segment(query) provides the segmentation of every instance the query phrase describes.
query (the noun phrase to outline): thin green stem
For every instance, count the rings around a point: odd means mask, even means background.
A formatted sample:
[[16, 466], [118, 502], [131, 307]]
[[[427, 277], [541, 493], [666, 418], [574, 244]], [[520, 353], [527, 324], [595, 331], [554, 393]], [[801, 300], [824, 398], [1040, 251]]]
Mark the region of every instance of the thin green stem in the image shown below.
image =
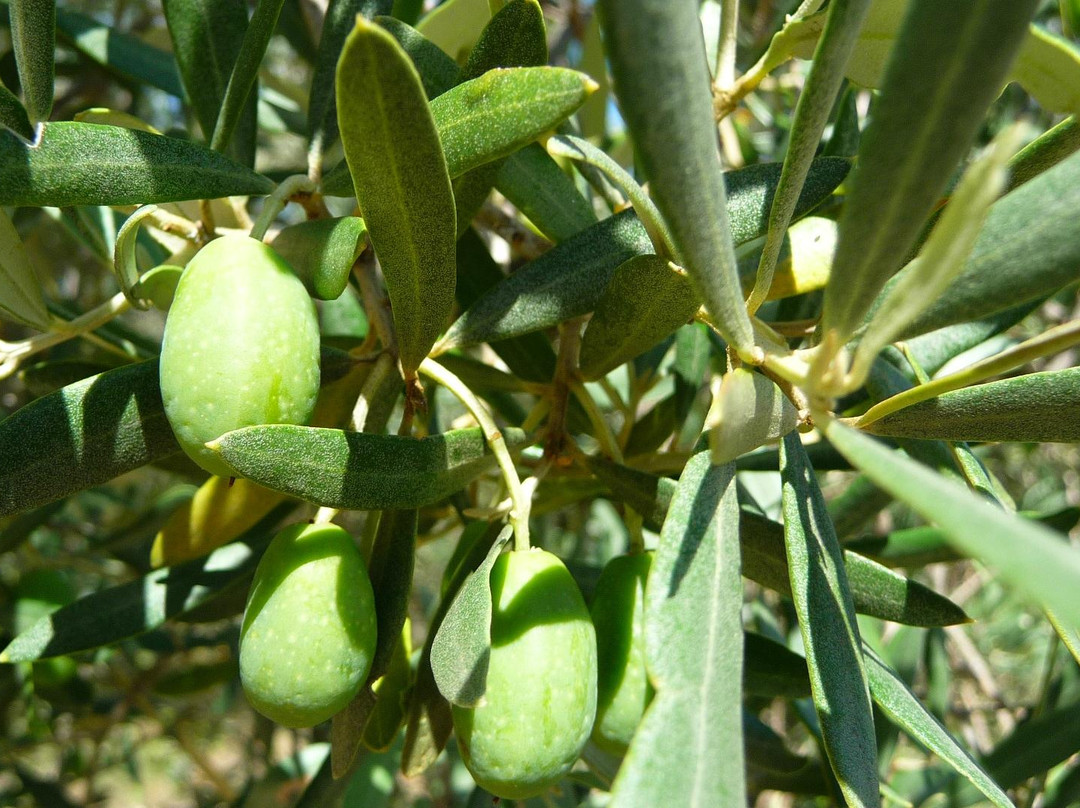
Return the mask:
[[251, 237], [258, 240], [262, 240], [270, 226], [285, 207], [292, 196], [302, 192], [313, 192], [317, 189], [315, 183], [305, 174], [298, 174], [289, 177], [282, 181], [266, 199], [262, 210], [257, 218], [250, 232]]
[[514, 540], [515, 550], [527, 550], [530, 545], [528, 522], [531, 508], [531, 499], [525, 492], [532, 489], [524, 489], [504, 438], [486, 407], [480, 400], [459, 378], [444, 367], [429, 358], [421, 363], [418, 370], [451, 392], [470, 413], [480, 426], [501, 470], [513, 504], [510, 521], [514, 529]]
[[1080, 343], [1080, 319], [1052, 328], [1045, 332], [995, 356], [972, 365], [957, 372], [905, 391], [874, 406], [859, 419], [855, 426], [862, 428], [886, 416], [917, 403], [934, 398], [948, 392], [976, 384], [1047, 355], [1061, 351]]
[[584, 408], [604, 452], [613, 460], [619, 463], [623, 463], [623, 454], [616, 437], [596, 402], [581, 381], [575, 381], [570, 387]]

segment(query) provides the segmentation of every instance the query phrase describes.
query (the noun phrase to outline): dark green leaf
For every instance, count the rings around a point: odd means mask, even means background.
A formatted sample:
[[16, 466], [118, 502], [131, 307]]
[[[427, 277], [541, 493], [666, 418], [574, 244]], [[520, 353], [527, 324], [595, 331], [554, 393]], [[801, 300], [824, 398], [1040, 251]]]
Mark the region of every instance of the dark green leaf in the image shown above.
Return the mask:
[[597, 379], [660, 342], [693, 317], [699, 306], [687, 276], [672, 264], [656, 255], [638, 255], [618, 266], [598, 303], [582, 339], [579, 368], [586, 379]]
[[317, 163], [321, 162], [321, 153], [336, 140], [338, 129], [338, 120], [335, 107], [335, 73], [346, 38], [352, 30], [358, 14], [368, 19], [373, 19], [378, 15], [388, 15], [392, 8], [392, 0], [330, 0], [323, 23], [309, 99], [308, 112], [308, 131], [309, 145]]
[[5, 86], [0, 82], [0, 126], [6, 126], [28, 140], [33, 138], [33, 128], [30, 123], [26, 110], [15, 95]]
[[1080, 125], [1074, 116], [1070, 116], [1030, 143], [1014, 156], [1009, 165], [1010, 170], [1009, 191], [1032, 179], [1070, 156], [1080, 148]]
[[[213, 444], [225, 461], [242, 476], [268, 487], [322, 506], [353, 510], [418, 509], [447, 497], [496, 464], [479, 428], [461, 429], [422, 439], [288, 425], [268, 425], [243, 428], [223, 435]], [[525, 441], [521, 430], [509, 429], [503, 434], [511, 448]]]
[[[173, 46], [173, 50], [187, 96], [207, 142], [211, 139], [222, 107], [226, 89], [248, 25], [247, 4], [242, 0], [164, 0], [163, 6]], [[229, 153], [241, 162], [251, 166], [254, 157], [256, 114], [256, 100], [253, 96], [244, 110], [243, 135], [235, 141]]]
[[1080, 556], [1053, 532], [997, 507], [959, 483], [945, 478], [922, 465], [891, 450], [874, 439], [835, 421], [828, 421], [823, 430], [830, 442], [880, 487], [908, 505], [928, 521], [936, 522], [960, 551], [993, 567], [1001, 579], [1035, 602], [1051, 610], [1066, 624], [1080, 625], [1080, 590], [1074, 584], [1080, 577]]
[[140, 204], [268, 193], [274, 188], [271, 180], [204, 147], [182, 140], [118, 127], [92, 124], [58, 122], [45, 124], [37, 142], [30, 146], [10, 132], [0, 132], [0, 204], [47, 206]]
[[577, 189], [573, 181], [540, 145], [531, 144], [511, 155], [501, 166], [496, 182], [497, 189], [547, 237], [556, 243], [566, 240], [596, 223], [596, 215], [591, 206]]
[[14, 639], [0, 655], [0, 663], [20, 662], [73, 653], [103, 646], [152, 630], [168, 620], [207, 602], [232, 583], [250, 574], [254, 569], [268, 536], [250, 545], [238, 542], [221, 547], [208, 557], [157, 570], [133, 581], [88, 595], [42, 619]]
[[988, 106], [998, 95], [1025, 35], [1037, 0], [1001, 4], [990, 0], [973, 0], [963, 3], [941, 3], [934, 0], [912, 0], [886, 70], [878, 105], [860, 144], [857, 170], [840, 220], [838, 245], [826, 294], [822, 322], [824, 330], [835, 330], [843, 341], [859, 327], [881, 289], [904, 261], [932, 208], [981, 125]]
[[467, 81], [478, 77], [486, 71], [502, 67], [537, 66], [546, 64], [548, 60], [546, 33], [542, 10], [537, 0], [510, 0], [487, 23], [460, 74], [460, 81]]
[[433, 99], [454, 86], [458, 81], [460, 69], [456, 62], [433, 43], [413, 28], [403, 22], [392, 17], [380, 16], [375, 20], [396, 39], [416, 67], [428, 98]]
[[957, 390], [907, 407], [868, 424], [864, 430], [881, 436], [962, 441], [1080, 442], [1080, 367], [1063, 370], [1035, 373]]
[[254, 13], [248, 25], [232, 68], [210, 142], [211, 147], [220, 152], [227, 148], [246, 109], [250, 109], [248, 102], [253, 87], [256, 83], [258, 71], [270, 39], [274, 32], [284, 0], [258, 0]]
[[894, 723], [972, 782], [998, 808], [1012, 808], [1013, 804], [1001, 789], [949, 732], [927, 709], [911, 691], [901, 678], [868, 648], [864, 647], [863, 653], [867, 677], [874, 701]]
[[284, 228], [272, 242], [273, 248], [286, 260], [301, 279], [312, 296], [324, 300], [336, 300], [347, 286], [353, 265], [366, 245], [366, 229], [364, 221], [358, 217], [348, 217], [309, 220]]
[[454, 199], [439, 137], [417, 72], [397, 42], [381, 28], [360, 18], [346, 42], [337, 71], [338, 113], [348, 166], [354, 179], [354, 189], [376, 253], [381, 264], [393, 310], [401, 364], [406, 375], [413, 375], [444, 327], [454, 301], [456, 220]]
[[493, 544], [484, 560], [465, 580], [452, 602], [433, 640], [431, 648], [431, 665], [435, 680], [443, 697], [453, 704], [472, 708], [482, 699], [486, 690], [486, 679], [490, 656], [492, 604], [490, 584], [490, 572], [503, 547], [513, 535], [513, 529], [507, 525]]
[[9, 21], [12, 44], [27, 112], [33, 122], [48, 120], [53, 105], [54, 77], [54, 57], [56, 30], [56, 0], [9, 0]]
[[612, 788], [612, 808], [642, 805], [677, 805], [692, 808], [720, 805], [742, 805], [746, 799], [742, 722], [743, 637], [741, 616], [742, 582], [739, 573], [739, 515], [733, 463], [718, 467], [710, 465], [708, 453], [700, 453], [689, 461], [678, 484], [649, 575], [645, 596], [646, 665], [657, 694], [643, 717]]
[[902, 337], [906, 338], [957, 323], [979, 319], [1051, 293], [1076, 280], [1080, 259], [1080, 242], [1069, 236], [1080, 201], [1080, 154], [1076, 153], [1008, 194], [993, 205], [961, 274], [940, 297], [903, 330]]
[[176, 62], [171, 54], [145, 42], [137, 37], [117, 30], [88, 16], [62, 8], [57, 10], [57, 32], [72, 43], [74, 47], [91, 59], [124, 78], [147, 84], [179, 98], [184, 94]]
[[592, 311], [616, 267], [635, 255], [649, 253], [652, 248], [648, 235], [631, 210], [604, 220], [562, 243], [520, 269], [516, 273], [482, 296], [452, 325], [440, 343], [438, 351], [513, 337], [548, 327]]
[[157, 360], [122, 367], [79, 382], [26, 405], [0, 423], [0, 454], [5, 458], [0, 473], [0, 516], [16, 513], [51, 502], [79, 490], [103, 483], [121, 474], [180, 451], [164, 413], [158, 381]]
[[1015, 788], [1030, 778], [1048, 771], [1080, 750], [1080, 704], [1074, 703], [1051, 710], [1019, 725], [986, 756], [983, 762], [986, 768], [1004, 788]]
[[811, 686], [805, 658], [782, 645], [759, 634], [746, 632], [744, 636], [744, 690], [746, 694], [767, 697], [804, 698], [811, 696]]
[[667, 221], [680, 256], [698, 293], [725, 339], [738, 351], [748, 351], [755, 344], [739, 281], [719, 158], [711, 88], [697, 6], [689, 2], [672, 3], [667, 0], [646, 0], [632, 4], [611, 0], [599, 0], [598, 6], [617, 97], [658, 206]]
[[799, 434], [788, 434], [781, 445], [782, 504], [791, 589], [807, 659], [814, 702], [826, 751], [847, 803], [851, 806], [880, 806], [874, 723], [855, 612], [842, 554], [812, 467], [807, 460]]

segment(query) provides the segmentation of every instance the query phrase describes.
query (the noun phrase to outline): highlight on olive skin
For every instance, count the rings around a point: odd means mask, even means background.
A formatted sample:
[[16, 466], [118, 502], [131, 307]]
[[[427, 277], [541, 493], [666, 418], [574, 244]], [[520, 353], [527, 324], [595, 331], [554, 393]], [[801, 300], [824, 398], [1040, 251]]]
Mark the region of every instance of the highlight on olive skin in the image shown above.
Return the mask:
[[476, 708], [453, 707], [453, 722], [463, 760], [478, 783], [495, 796], [516, 800], [536, 796], [563, 778], [578, 758], [591, 732], [596, 710], [596, 635], [579, 588], [559, 558], [543, 550], [508, 552], [497, 559], [490, 576], [492, 595], [491, 651], [484, 700]]
[[376, 622], [373, 593], [364, 562], [351, 537], [343, 528], [328, 524], [299, 524], [286, 528], [274, 538], [258, 565], [245, 611], [240, 634], [240, 673], [244, 691], [250, 703], [261, 713], [286, 727], [309, 727], [329, 719], [349, 703], [366, 680], [375, 650]]

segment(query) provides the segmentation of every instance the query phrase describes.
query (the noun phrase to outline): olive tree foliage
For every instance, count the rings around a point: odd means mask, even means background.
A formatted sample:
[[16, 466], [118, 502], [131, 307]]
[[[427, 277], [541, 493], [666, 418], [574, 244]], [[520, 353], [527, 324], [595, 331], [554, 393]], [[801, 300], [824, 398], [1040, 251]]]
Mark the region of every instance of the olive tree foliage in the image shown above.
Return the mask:
[[[103, 769], [127, 761], [135, 779], [165, 778], [194, 804], [260, 805], [287, 782], [296, 805], [447, 805], [722, 806], [783, 804], [1067, 806], [1078, 797], [1080, 554], [1067, 539], [1077, 521], [1075, 469], [1046, 497], [1047, 450], [1076, 463], [1080, 424], [1076, 282], [1080, 274], [1080, 51], [1071, 38], [1080, 14], [1071, 0], [805, 0], [597, 0], [596, 4], [505, 0], [166, 0], [142, 3], [4, 0], [0, 7], [0, 695], [15, 766], [0, 781], [4, 803], [83, 804], [113, 793]], [[972, 595], [976, 579], [1043, 641], [1024, 647], [1030, 718], [988, 730], [948, 704], [991, 607]], [[145, 718], [197, 776], [154, 771], [112, 731]], [[223, 736], [241, 765], [214, 756]], [[993, 683], [993, 658], [969, 678]]]

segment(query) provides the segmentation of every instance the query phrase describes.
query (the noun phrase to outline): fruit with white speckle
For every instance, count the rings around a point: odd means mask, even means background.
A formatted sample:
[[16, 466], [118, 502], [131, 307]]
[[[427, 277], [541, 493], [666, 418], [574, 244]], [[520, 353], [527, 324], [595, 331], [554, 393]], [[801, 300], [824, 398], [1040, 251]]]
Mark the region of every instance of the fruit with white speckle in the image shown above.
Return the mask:
[[366, 566], [349, 533], [333, 524], [297, 524], [284, 529], [271, 542], [256, 570], [240, 633], [240, 675], [246, 697], [258, 711], [286, 727], [309, 727], [329, 719], [349, 703], [366, 680], [372, 661], [376, 640], [374, 597]]
[[234, 475], [218, 454], [204, 445], [229, 431], [247, 426], [276, 423], [305, 424], [311, 417], [320, 384], [318, 322], [313, 302], [289, 265], [268, 246], [247, 236], [231, 235], [210, 241], [187, 265], [179, 282], [166, 323], [160, 360], [160, 383], [166, 415], [182, 448], [194, 461], [211, 473], [227, 477]]

